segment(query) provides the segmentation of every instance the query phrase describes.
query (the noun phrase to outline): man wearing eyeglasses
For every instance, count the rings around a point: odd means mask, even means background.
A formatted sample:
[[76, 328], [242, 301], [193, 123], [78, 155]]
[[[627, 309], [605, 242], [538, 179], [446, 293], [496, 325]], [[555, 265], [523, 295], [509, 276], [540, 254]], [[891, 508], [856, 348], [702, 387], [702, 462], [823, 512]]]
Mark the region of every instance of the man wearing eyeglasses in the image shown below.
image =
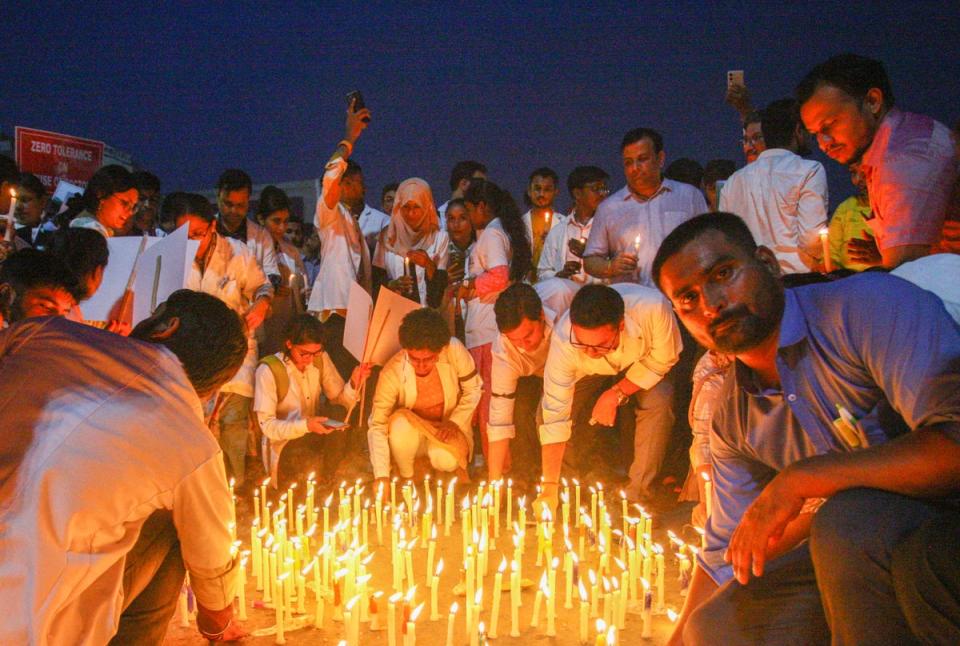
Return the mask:
[[579, 470], [581, 478], [602, 464], [596, 444], [615, 428], [620, 429], [620, 444], [628, 455], [631, 435], [633, 458], [629, 468], [629, 484], [625, 491], [630, 500], [648, 502], [664, 455], [674, 418], [671, 406], [672, 386], [662, 379], [678, 360], [682, 345], [679, 329], [668, 301], [653, 289], [635, 285], [587, 285], [576, 294], [569, 310], [556, 322], [544, 372], [543, 422], [540, 429], [544, 483], [542, 500], [555, 507], [562, 463]]
[[592, 226], [594, 215], [598, 206], [609, 194], [607, 183], [609, 176], [606, 172], [595, 166], [578, 166], [569, 174], [567, 181], [567, 187], [574, 201], [574, 209], [572, 215], [563, 223], [553, 227], [547, 235], [538, 264], [538, 280], [543, 281], [553, 277], [572, 280], [578, 283], [598, 282], [584, 272], [582, 258]]

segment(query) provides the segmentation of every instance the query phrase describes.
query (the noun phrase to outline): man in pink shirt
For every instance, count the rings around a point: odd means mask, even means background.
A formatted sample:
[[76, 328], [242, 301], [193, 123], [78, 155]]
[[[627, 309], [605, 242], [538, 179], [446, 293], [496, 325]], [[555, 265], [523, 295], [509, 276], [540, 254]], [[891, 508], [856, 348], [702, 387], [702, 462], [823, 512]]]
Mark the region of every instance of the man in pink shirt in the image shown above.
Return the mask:
[[[957, 175], [957, 164], [952, 137], [947, 127], [929, 117], [895, 109], [891, 85], [881, 62], [854, 54], [841, 54], [817, 66], [798, 84], [796, 93], [805, 127], [814, 135], [825, 154], [842, 164], [860, 162], [866, 180], [873, 217], [871, 224], [884, 266], [891, 268], [930, 253], [941, 237], [946, 209]], [[851, 248], [874, 244], [873, 239], [849, 241]]]

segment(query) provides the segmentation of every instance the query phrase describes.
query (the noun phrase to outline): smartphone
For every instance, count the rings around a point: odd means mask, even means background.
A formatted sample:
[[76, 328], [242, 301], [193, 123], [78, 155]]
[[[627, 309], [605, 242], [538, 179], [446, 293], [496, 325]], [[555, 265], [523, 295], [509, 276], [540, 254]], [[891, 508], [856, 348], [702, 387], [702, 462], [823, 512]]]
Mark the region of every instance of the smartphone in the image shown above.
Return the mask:
[[744, 70], [731, 70], [727, 72], [727, 85], [728, 89], [734, 85], [745, 86], [744, 77]]
[[[348, 107], [352, 107], [353, 112], [357, 112], [366, 107], [364, 101], [362, 94], [359, 90], [354, 90], [346, 95]], [[366, 124], [370, 121], [369, 116], [362, 119]]]
[[323, 425], [329, 428], [334, 428], [338, 429], [347, 427], [349, 425], [345, 422], [331, 419], [328, 419], [323, 422]]

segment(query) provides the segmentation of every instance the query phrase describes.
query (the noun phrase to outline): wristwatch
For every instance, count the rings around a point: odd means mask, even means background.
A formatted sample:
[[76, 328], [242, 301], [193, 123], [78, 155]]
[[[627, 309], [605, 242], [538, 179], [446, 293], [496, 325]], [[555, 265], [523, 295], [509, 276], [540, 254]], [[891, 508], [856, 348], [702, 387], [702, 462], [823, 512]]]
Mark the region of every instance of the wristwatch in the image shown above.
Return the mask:
[[617, 397], [617, 407], [621, 406], [629, 399], [629, 395], [625, 394], [621, 389], [617, 383], [611, 389], [616, 393]]

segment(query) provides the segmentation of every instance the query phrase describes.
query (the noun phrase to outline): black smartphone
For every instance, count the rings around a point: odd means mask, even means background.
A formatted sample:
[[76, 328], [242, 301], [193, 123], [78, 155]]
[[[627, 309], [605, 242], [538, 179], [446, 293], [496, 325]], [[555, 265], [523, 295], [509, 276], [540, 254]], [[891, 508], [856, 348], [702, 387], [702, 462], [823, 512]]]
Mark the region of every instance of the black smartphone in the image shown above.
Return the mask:
[[[346, 98], [347, 98], [348, 107], [352, 107], [353, 112], [357, 112], [365, 108], [365, 105], [363, 97], [360, 91], [356, 90], [347, 94]], [[362, 119], [365, 123], [369, 123], [370, 119], [368, 116]]]

